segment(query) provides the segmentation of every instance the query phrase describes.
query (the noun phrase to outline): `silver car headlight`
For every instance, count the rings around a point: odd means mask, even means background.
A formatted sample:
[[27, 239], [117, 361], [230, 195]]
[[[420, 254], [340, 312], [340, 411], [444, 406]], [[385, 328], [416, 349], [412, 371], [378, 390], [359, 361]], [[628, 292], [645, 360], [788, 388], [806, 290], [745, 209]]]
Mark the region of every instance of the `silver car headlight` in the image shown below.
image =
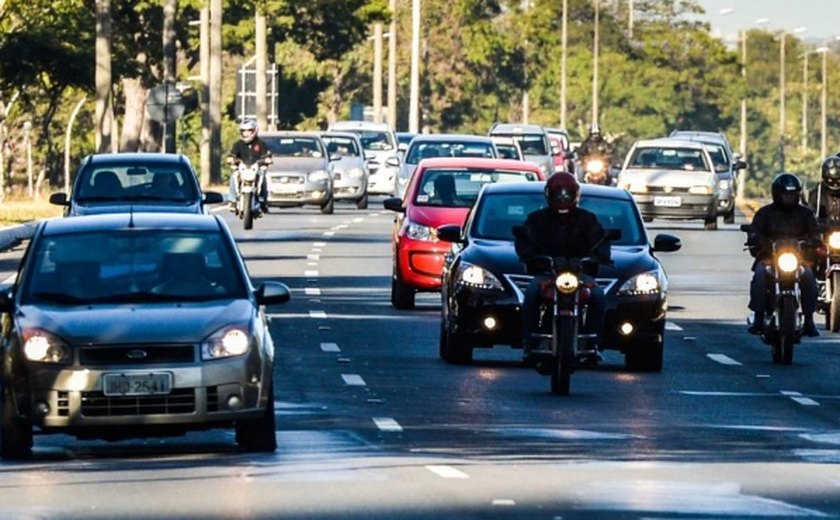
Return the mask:
[[618, 290], [618, 295], [648, 295], [660, 293], [662, 287], [660, 281], [658, 271], [649, 271], [632, 277], [625, 282]]
[[354, 168], [347, 171], [347, 176], [353, 179], [358, 179], [364, 177], [365, 173], [363, 169], [359, 168]]
[[726, 190], [730, 189], [730, 181], [728, 180], [720, 180], [719, 185], [720, 189], [722, 190]]
[[54, 335], [48, 332], [38, 329], [24, 330], [23, 337], [23, 351], [27, 359], [31, 361], [46, 363], [63, 364], [70, 364], [72, 360], [72, 356], [70, 348], [65, 342]]
[[245, 327], [225, 327], [217, 331], [208, 338], [202, 344], [202, 360], [209, 360], [232, 357], [241, 355], [247, 352], [250, 346], [251, 339]]
[[422, 241], [432, 241], [436, 239], [436, 230], [430, 227], [420, 224], [414, 222], [408, 221], [405, 227], [405, 235], [409, 238]]
[[318, 170], [309, 173], [308, 178], [309, 182], [323, 182], [329, 179], [329, 173], [323, 170]]
[[459, 266], [456, 275], [456, 283], [470, 287], [487, 290], [504, 290], [503, 286], [497, 277], [490, 272], [478, 266], [463, 261]]

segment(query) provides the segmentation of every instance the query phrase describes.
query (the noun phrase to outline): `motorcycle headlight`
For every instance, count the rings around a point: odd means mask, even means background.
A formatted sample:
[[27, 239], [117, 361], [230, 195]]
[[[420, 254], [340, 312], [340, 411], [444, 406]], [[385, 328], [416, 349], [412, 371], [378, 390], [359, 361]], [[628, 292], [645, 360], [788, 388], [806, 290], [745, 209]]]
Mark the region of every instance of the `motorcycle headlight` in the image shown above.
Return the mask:
[[432, 241], [436, 239], [436, 230], [428, 226], [409, 221], [408, 221], [405, 227], [405, 235], [411, 239], [425, 241]]
[[232, 357], [242, 355], [248, 351], [250, 344], [250, 337], [245, 327], [225, 327], [212, 334], [209, 338], [202, 343], [202, 360], [209, 360]]
[[310, 182], [323, 182], [329, 179], [329, 175], [326, 171], [322, 170], [318, 170], [309, 173], [308, 177]]
[[593, 159], [587, 162], [587, 171], [594, 173], [600, 173], [604, 171], [604, 162], [599, 159]]
[[257, 170], [254, 168], [247, 168], [240, 170], [240, 177], [242, 181], [249, 182], [254, 182], [256, 178], [257, 174]]
[[357, 179], [362, 178], [364, 175], [364, 171], [360, 168], [353, 168], [348, 171], [347, 174], [350, 178]]
[[691, 186], [689, 189], [689, 193], [695, 194], [708, 195], [712, 194], [713, 190], [711, 186], [705, 185], [699, 185], [695, 186]]
[[643, 295], [656, 294], [660, 292], [661, 288], [658, 272], [654, 271], [650, 271], [636, 275], [627, 280], [618, 290], [618, 295]]
[[798, 269], [799, 265], [799, 260], [795, 253], [788, 252], [784, 252], [778, 256], [777, 261], [777, 266], [782, 272], [789, 273], [793, 272]]
[[577, 290], [579, 283], [579, 278], [573, 273], [565, 272], [558, 275], [555, 280], [555, 285], [558, 291], [564, 294], [570, 294]]
[[478, 266], [464, 262], [463, 261], [459, 266], [456, 276], [456, 283], [474, 288], [486, 290], [505, 290], [497, 277], [490, 272]]
[[23, 332], [23, 350], [27, 359], [31, 361], [46, 363], [63, 364], [68, 364], [72, 361], [72, 357], [70, 347], [63, 341], [52, 334], [39, 329], [32, 329]]
[[835, 250], [840, 249], [840, 231], [834, 231], [829, 234], [828, 239], [828, 245], [830, 249]]

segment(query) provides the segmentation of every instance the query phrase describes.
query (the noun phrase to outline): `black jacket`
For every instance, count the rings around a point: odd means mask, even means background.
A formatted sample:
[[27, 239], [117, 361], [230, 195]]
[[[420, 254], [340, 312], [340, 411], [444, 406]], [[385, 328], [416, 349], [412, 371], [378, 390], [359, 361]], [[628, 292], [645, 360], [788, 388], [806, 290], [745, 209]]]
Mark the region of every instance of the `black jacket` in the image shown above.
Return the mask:
[[583, 142], [578, 149], [578, 156], [582, 159], [589, 157], [605, 157], [609, 159], [610, 155], [610, 148], [608, 143], [599, 135], [595, 136], [588, 136]]
[[805, 259], [813, 259], [813, 249], [820, 241], [820, 237], [816, 219], [812, 210], [802, 204], [789, 208], [775, 202], [764, 206], [757, 211], [751, 224], [752, 228], [748, 242], [752, 255], [759, 261], [769, 259], [772, 255], [772, 242], [779, 239], [795, 239], [808, 241], [805, 252]]
[[610, 252], [609, 241], [605, 239], [606, 233], [594, 213], [578, 207], [567, 214], [561, 214], [549, 208], [543, 208], [528, 215], [521, 231], [516, 236], [515, 249], [519, 258], [528, 268], [528, 272], [532, 274], [543, 270], [533, 262], [537, 257], [542, 256], [576, 258], [591, 257], [602, 263], [610, 262]]
[[[815, 189], [811, 190], [809, 194], [808, 203], [809, 207], [815, 212], [818, 223], [823, 224], [836, 224], [840, 223], [840, 193], [829, 190], [824, 186], [820, 185]], [[819, 196], [819, 205], [817, 200]]]
[[250, 166], [259, 160], [271, 155], [266, 143], [256, 136], [251, 142], [246, 142], [241, 139], [235, 142], [228, 155], [236, 160], [243, 162], [246, 166]]

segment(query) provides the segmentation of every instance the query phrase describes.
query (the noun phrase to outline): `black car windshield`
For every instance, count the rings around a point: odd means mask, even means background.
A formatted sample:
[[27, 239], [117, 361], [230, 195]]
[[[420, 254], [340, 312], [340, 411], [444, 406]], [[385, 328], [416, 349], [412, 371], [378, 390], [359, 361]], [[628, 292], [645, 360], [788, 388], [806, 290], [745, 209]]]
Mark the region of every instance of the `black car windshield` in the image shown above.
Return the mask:
[[81, 203], [125, 201], [133, 202], [140, 201], [167, 201], [175, 203], [196, 202], [199, 198], [195, 173], [185, 165], [135, 161], [131, 162], [98, 163], [86, 166], [79, 174], [75, 196], [76, 200]]
[[[545, 196], [541, 193], [494, 193], [483, 196], [479, 206], [475, 210], [470, 236], [477, 238], [508, 241], [514, 241], [513, 227], [524, 223], [528, 214], [545, 206]], [[595, 213], [604, 228], [620, 230], [621, 236], [619, 240], [614, 241], [612, 245], [645, 245], [645, 237], [638, 213], [632, 200], [583, 196], [580, 202], [581, 207]]]
[[441, 157], [462, 157], [495, 158], [496, 154], [493, 145], [489, 142], [436, 141], [419, 141], [415, 140], [408, 150], [405, 162], [409, 164], [418, 164], [422, 159]]
[[470, 207], [475, 202], [482, 187], [487, 184], [499, 182], [511, 182], [534, 181], [539, 180], [537, 174], [531, 171], [521, 171], [505, 169], [470, 168], [430, 168], [425, 170], [419, 182], [414, 201], [417, 206]]
[[341, 157], [360, 157], [362, 153], [355, 140], [347, 137], [333, 136], [323, 136], [323, 140], [330, 155], [337, 155]]
[[22, 296], [23, 303], [49, 303], [61, 305], [80, 305], [94, 303], [140, 303], [242, 298], [247, 297], [245, 280], [230, 245], [220, 233], [170, 229], [141, 230], [125, 229], [42, 236], [34, 243], [30, 261], [25, 269]]
[[321, 141], [318, 138], [305, 136], [297, 137], [264, 137], [265, 144], [274, 157], [322, 158], [325, 155]]
[[628, 168], [643, 169], [672, 170], [709, 172], [711, 169], [702, 150], [694, 148], [653, 147], [636, 147], [628, 164]]

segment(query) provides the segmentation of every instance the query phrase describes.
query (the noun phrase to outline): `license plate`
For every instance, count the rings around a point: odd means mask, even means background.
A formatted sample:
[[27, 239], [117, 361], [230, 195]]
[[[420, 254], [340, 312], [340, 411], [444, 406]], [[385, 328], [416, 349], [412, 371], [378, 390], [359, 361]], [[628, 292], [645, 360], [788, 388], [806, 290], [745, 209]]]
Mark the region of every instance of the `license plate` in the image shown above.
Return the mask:
[[281, 184], [277, 185], [272, 185], [271, 188], [272, 193], [279, 194], [285, 194], [296, 193], [300, 191], [300, 185], [292, 184]]
[[654, 206], [665, 207], [679, 207], [681, 204], [681, 198], [676, 196], [655, 196], [654, 199]]
[[107, 396], [130, 396], [153, 395], [170, 394], [172, 386], [172, 373], [153, 373], [151, 374], [134, 374], [130, 375], [120, 374], [105, 374], [103, 377], [103, 393]]

